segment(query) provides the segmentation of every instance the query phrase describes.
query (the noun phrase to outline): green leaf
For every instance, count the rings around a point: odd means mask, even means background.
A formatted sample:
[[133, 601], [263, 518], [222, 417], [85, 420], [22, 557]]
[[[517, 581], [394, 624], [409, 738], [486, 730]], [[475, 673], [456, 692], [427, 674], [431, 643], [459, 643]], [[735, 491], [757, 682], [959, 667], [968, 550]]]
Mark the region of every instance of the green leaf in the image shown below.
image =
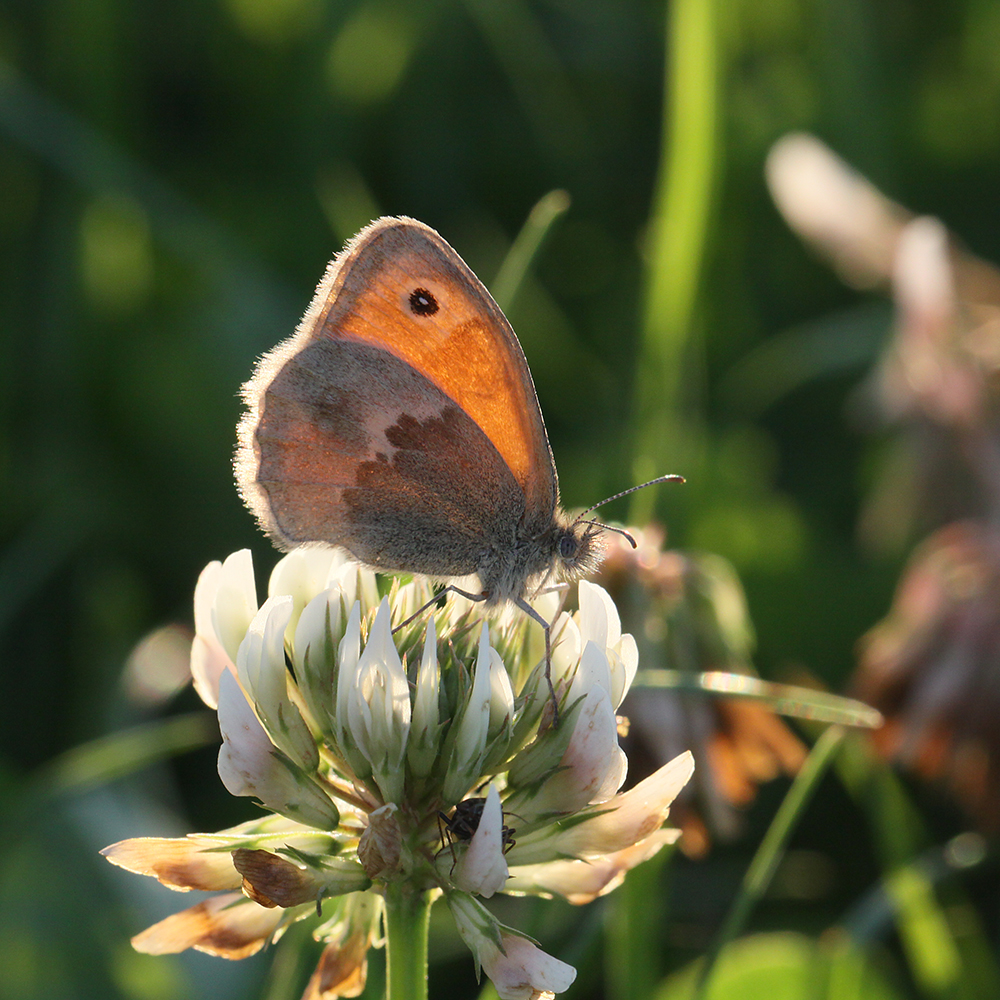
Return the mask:
[[[850, 943], [844, 934], [825, 937], [822, 942], [794, 933], [772, 933], [751, 936], [732, 943], [721, 954], [705, 996], [706, 1000], [854, 1000], [894, 1000], [903, 997], [872, 959], [872, 955]], [[655, 995], [655, 1000], [688, 1000], [695, 995], [699, 961], [666, 980]]]

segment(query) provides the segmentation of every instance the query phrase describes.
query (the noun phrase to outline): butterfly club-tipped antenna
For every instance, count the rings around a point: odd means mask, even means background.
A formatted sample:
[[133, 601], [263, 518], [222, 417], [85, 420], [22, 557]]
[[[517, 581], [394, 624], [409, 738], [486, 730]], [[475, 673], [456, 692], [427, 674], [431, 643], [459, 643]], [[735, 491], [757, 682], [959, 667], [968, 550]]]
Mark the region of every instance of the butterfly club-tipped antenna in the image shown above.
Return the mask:
[[[629, 488], [603, 500], [582, 511], [572, 523], [587, 523], [586, 537], [590, 538], [602, 531], [609, 531], [621, 534], [635, 548], [637, 543], [628, 531], [584, 516], [599, 507], [650, 486], [668, 482], [685, 482], [684, 476], [675, 474], [667, 474]], [[520, 595], [511, 602], [541, 626], [544, 632], [545, 644], [545, 668], [544, 675], [553, 712], [552, 721], [553, 726], [559, 726], [559, 704], [551, 676], [552, 649], [551, 644], [551, 624]], [[488, 601], [487, 593], [474, 594], [461, 589], [453, 584], [448, 584], [402, 623], [393, 629], [394, 633], [410, 624], [449, 591], [474, 602], [478, 603]]]
[[636, 543], [633, 537], [624, 529], [618, 528], [593, 519], [587, 519], [585, 515], [611, 502], [653, 485], [669, 482], [677, 482], [682, 483], [686, 481], [683, 476], [676, 474], [667, 474], [629, 488], [613, 495], [599, 502], [580, 512], [575, 519], [574, 523], [584, 523], [595, 526], [597, 530], [611, 531], [623, 535], [635, 549]]
[[588, 540], [603, 531], [608, 531], [616, 533], [622, 536], [629, 542], [633, 549], [637, 548], [637, 543], [631, 533], [625, 529], [615, 526], [593, 519], [578, 517], [574, 523], [582, 523], [592, 526], [585, 531], [584, 537]]
[[[629, 531], [584, 516], [592, 511], [610, 502], [650, 486], [668, 482], [685, 482], [684, 476], [676, 474], [667, 474], [629, 488], [603, 500], [582, 511], [574, 520], [574, 524], [588, 524], [584, 537], [589, 540], [602, 531], [616, 532], [626, 538], [634, 549], [638, 546]], [[514, 604], [540, 625], [544, 629], [545, 643], [545, 677], [553, 710], [553, 725], [558, 725], [559, 717], [559, 709], [558, 700], [551, 677], [551, 625], [529, 604], [522, 598], [515, 599]]]

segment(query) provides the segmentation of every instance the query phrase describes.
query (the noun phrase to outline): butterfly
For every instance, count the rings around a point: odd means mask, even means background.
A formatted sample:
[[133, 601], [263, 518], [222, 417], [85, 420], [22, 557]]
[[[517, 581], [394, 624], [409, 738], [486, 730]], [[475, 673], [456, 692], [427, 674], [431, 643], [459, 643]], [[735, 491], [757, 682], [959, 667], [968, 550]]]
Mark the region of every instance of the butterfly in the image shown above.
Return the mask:
[[282, 550], [315, 542], [338, 545], [374, 569], [418, 573], [441, 579], [477, 575], [481, 589], [464, 595], [494, 608], [512, 602], [544, 626], [548, 661], [549, 626], [525, 598], [549, 578], [572, 581], [595, 569], [600, 561], [599, 533], [607, 527], [582, 515], [572, 519], [560, 509], [556, 468], [527, 362], [508, 320], [475, 274], [435, 230], [411, 218], [386, 216], [365, 227], [330, 264], [295, 334], [262, 357], [242, 393], [247, 408], [239, 427], [235, 469], [241, 496], [266, 532]]

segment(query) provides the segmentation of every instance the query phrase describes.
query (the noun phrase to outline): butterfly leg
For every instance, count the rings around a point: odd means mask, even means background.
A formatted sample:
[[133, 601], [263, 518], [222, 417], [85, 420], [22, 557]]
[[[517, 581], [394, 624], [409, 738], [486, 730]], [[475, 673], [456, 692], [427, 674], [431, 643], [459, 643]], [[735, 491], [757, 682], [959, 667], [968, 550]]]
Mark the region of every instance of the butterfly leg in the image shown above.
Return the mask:
[[441, 597], [450, 591], [473, 602], [479, 603], [488, 599], [486, 594], [475, 594], [464, 591], [452, 585], [447, 585], [403, 622], [393, 628], [393, 633], [409, 625], [418, 618], [428, 609], [435, 605]]
[[[520, 597], [512, 603], [543, 627], [545, 638], [545, 677], [553, 708], [553, 727], [559, 724], [559, 711], [558, 702], [551, 677], [551, 625], [529, 604]], [[393, 629], [394, 633], [410, 624], [431, 607], [445, 594], [450, 591], [473, 602], [479, 603], [488, 600], [485, 593], [474, 594], [449, 584], [404, 621]]]
[[551, 623], [547, 622], [533, 607], [521, 598], [517, 598], [514, 602], [517, 607], [542, 626], [545, 638], [545, 679], [548, 687], [553, 709], [553, 727], [558, 726], [559, 720], [559, 711], [558, 702], [551, 677]]

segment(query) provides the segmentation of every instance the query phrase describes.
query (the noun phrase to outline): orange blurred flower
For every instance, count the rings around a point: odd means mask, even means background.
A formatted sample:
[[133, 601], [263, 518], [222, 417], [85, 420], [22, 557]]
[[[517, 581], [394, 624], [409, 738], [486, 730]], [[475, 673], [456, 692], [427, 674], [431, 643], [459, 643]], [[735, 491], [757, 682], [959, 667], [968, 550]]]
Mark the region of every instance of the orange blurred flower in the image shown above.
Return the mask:
[[[696, 762], [695, 777], [675, 805], [672, 818], [682, 830], [681, 847], [690, 856], [701, 856], [708, 850], [712, 833], [725, 839], [736, 835], [740, 825], [739, 811], [753, 802], [758, 785], [782, 774], [795, 774], [807, 753], [799, 738], [767, 706], [751, 701], [672, 690], [646, 688], [627, 699], [621, 709], [629, 721], [630, 759], [641, 767], [640, 750], [653, 767], [676, 756], [681, 748], [691, 748]], [[620, 535], [610, 542], [598, 580], [614, 598], [626, 627], [636, 636], [642, 664], [692, 673], [719, 671], [754, 674], [751, 658], [753, 634], [742, 589], [732, 567], [718, 556], [689, 554], [663, 549], [663, 530], [654, 527], [630, 531], [638, 542], [635, 550]]]

